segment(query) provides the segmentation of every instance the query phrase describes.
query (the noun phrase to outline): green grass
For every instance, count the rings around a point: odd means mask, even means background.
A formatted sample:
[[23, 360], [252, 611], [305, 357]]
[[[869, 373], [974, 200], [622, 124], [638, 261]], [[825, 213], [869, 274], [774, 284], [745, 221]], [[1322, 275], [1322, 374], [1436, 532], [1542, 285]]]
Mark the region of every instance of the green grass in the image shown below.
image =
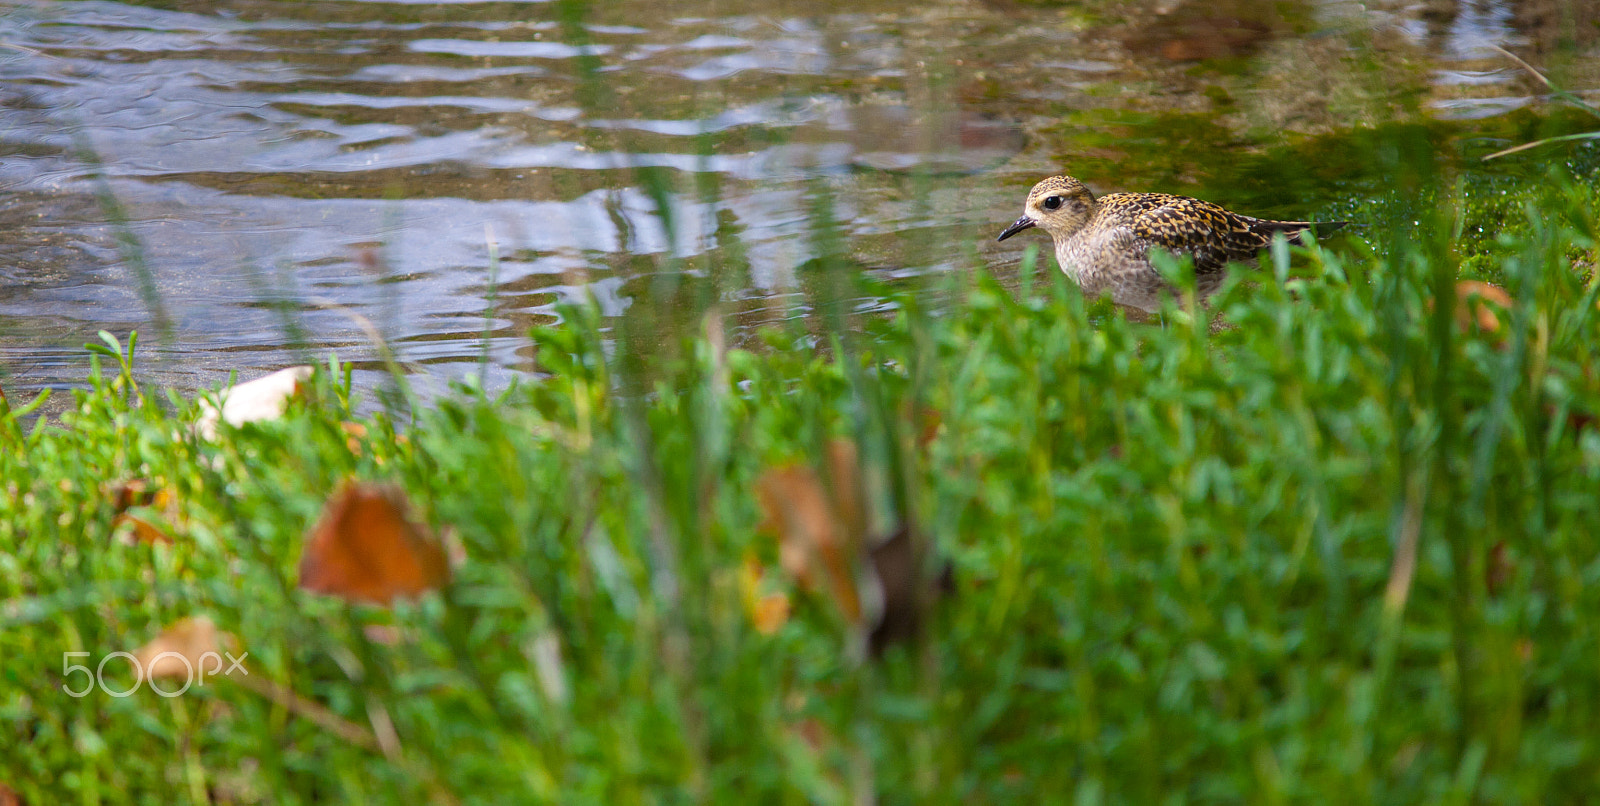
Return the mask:
[[[1462, 260], [1448, 215], [1391, 236], [1369, 255], [1311, 252], [1294, 273], [1281, 261], [1215, 299], [1233, 328], [1214, 334], [1174, 307], [1159, 326], [1133, 324], [1026, 265], [1021, 291], [1006, 290], [982, 269], [946, 277], [949, 305], [882, 286], [896, 313], [866, 317], [824, 305], [825, 335], [778, 331], [750, 349], [723, 349], [716, 316], [647, 363], [627, 347], [640, 333], [605, 334], [593, 308], [567, 309], [563, 326], [533, 333], [544, 375], [492, 397], [468, 385], [431, 405], [359, 416], [347, 376], [329, 367], [284, 418], [197, 440], [195, 403], [134, 382], [138, 358], [107, 364], [59, 421], [0, 416], [0, 779], [30, 802], [861, 803], [1181, 803], [1186, 802], [1587, 803], [1600, 791], [1600, 563], [1600, 434], [1581, 417], [1600, 411], [1598, 288], [1571, 256], [1594, 249], [1593, 221], [1560, 189], [1529, 203], [1494, 248], [1494, 268], [1515, 297], [1503, 340], [1458, 332], [1445, 305]], [[953, 592], [931, 607], [922, 638], [873, 657], [831, 603], [785, 579], [753, 494], [760, 473], [786, 461], [816, 462], [834, 436], [861, 444], [872, 519], [885, 534], [903, 518], [953, 572]], [[295, 587], [303, 536], [337, 482], [350, 476], [398, 481], [431, 525], [450, 528], [467, 555], [448, 588], [392, 610], [346, 604]], [[215, 679], [176, 698], [64, 694], [63, 653], [134, 650], [177, 619], [202, 613], [239, 638], [251, 678], [285, 687], [361, 729], [391, 721], [397, 747], [363, 748], [242, 684]], [[133, 477], [170, 491], [182, 512], [171, 546], [114, 540], [109, 483]], [[761, 589], [794, 597], [794, 616], [770, 637], [753, 629], [741, 567], [750, 556], [766, 567]], [[823, 248], [818, 288], [857, 288]], [[940, 413], [932, 443], [918, 443], [919, 409]], [[375, 643], [363, 628], [396, 625], [406, 641]], [[362, 420], [369, 432], [353, 452], [343, 420]], [[106, 668], [113, 690], [132, 684], [124, 663]]]

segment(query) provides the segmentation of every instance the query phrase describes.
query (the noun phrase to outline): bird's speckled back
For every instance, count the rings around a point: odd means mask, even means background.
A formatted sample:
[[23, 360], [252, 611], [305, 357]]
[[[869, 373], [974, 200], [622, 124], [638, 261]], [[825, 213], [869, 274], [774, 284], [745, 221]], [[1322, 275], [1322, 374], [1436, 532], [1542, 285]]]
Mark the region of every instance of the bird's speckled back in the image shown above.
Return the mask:
[[1064, 175], [1040, 180], [1028, 194], [1024, 218], [1004, 234], [1009, 235], [1027, 225], [1038, 226], [1051, 234], [1060, 266], [1091, 296], [1110, 292], [1118, 303], [1151, 311], [1159, 309], [1161, 296], [1172, 290], [1150, 262], [1150, 251], [1158, 249], [1192, 258], [1198, 294], [1203, 298], [1220, 286], [1229, 262], [1251, 263], [1280, 231], [1293, 243], [1313, 224], [1305, 221], [1276, 221], [1243, 216], [1201, 199], [1160, 193], [1110, 193], [1097, 199], [1080, 180]]

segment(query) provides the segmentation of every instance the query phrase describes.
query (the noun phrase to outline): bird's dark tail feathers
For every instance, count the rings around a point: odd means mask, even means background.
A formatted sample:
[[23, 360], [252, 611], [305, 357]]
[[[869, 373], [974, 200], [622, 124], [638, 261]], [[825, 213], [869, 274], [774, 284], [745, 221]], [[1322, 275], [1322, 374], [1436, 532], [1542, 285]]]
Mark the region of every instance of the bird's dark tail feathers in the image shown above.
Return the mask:
[[1282, 232], [1290, 243], [1302, 244], [1302, 236], [1306, 231], [1311, 231], [1320, 239], [1350, 224], [1348, 221], [1313, 222], [1307, 221], [1282, 221], [1258, 220], [1255, 228], [1264, 234]]

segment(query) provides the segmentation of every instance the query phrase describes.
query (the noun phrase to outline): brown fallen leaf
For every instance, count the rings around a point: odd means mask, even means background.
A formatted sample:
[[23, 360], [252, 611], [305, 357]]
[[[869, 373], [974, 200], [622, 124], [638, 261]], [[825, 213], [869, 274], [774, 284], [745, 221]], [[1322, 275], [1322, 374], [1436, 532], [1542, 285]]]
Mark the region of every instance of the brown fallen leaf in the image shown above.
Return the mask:
[[351, 453], [360, 456], [362, 452], [362, 441], [368, 437], [368, 429], [362, 424], [344, 420], [340, 425], [341, 429], [346, 435], [346, 446]]
[[137, 543], [170, 545], [175, 542], [174, 537], [150, 520], [138, 515], [123, 512], [113, 520], [113, 535], [122, 534], [129, 536]]
[[845, 491], [843, 504], [832, 500], [815, 470], [805, 465], [789, 465], [768, 470], [756, 481], [756, 495], [764, 517], [763, 528], [778, 535], [781, 566], [805, 588], [814, 591], [826, 585], [839, 609], [851, 623], [859, 623], [862, 615], [854, 571], [854, 558], [861, 541], [860, 532], [852, 530], [846, 523], [859, 523], [865, 516], [860, 507], [859, 490], [854, 490], [854, 469], [840, 466], [853, 457], [855, 447], [830, 445], [830, 462], [836, 491]]
[[788, 595], [780, 592], [762, 596], [756, 603], [752, 620], [757, 631], [764, 635], [772, 635], [778, 632], [788, 620], [790, 609], [790, 603]]
[[1502, 288], [1490, 283], [1474, 280], [1460, 280], [1455, 285], [1457, 300], [1455, 316], [1458, 327], [1464, 332], [1480, 331], [1488, 335], [1498, 334], [1501, 329], [1500, 315], [1509, 310], [1513, 303], [1509, 294]]
[[[780, 562], [785, 571], [809, 591], [826, 590], [850, 623], [867, 628], [867, 647], [875, 655], [895, 641], [911, 638], [920, 631], [925, 610], [931, 601], [950, 586], [948, 565], [932, 590], [925, 580], [913, 530], [904, 518], [896, 532], [881, 540], [868, 537], [866, 493], [856, 447], [845, 439], [830, 442], [827, 454], [828, 484], [809, 465], [788, 465], [768, 470], [757, 480], [756, 495], [764, 516], [763, 529], [776, 533], [779, 541]], [[786, 617], [789, 602], [781, 602]], [[776, 600], [768, 607], [779, 608]]]
[[412, 521], [403, 491], [392, 485], [347, 481], [332, 494], [318, 523], [309, 531], [299, 567], [301, 588], [354, 601], [387, 604], [397, 597], [413, 597], [449, 582], [449, 563], [444, 550], [425, 527]]
[[834, 439], [829, 442], [826, 449], [828, 474], [826, 492], [833, 505], [837, 517], [845, 531], [848, 548], [858, 548], [863, 545], [868, 531], [867, 508], [864, 499], [864, 487], [858, 449], [854, 442], [846, 439]]
[[790, 611], [789, 595], [782, 592], [762, 592], [763, 583], [766, 577], [765, 570], [754, 553], [747, 553], [737, 575], [738, 590], [743, 608], [752, 625], [763, 635], [774, 635], [787, 621]]
[[401, 763], [431, 780], [437, 777], [428, 769], [415, 767], [403, 761], [390, 719], [380, 703], [368, 708], [373, 727], [368, 728], [345, 719], [320, 703], [296, 694], [289, 686], [244, 671], [235, 675], [222, 663], [221, 656], [229, 655], [237, 649], [237, 641], [231, 634], [218, 631], [209, 616], [183, 618], [169, 626], [154, 640], [134, 652], [141, 679], [174, 679], [195, 680], [203, 668], [206, 675], [225, 674], [227, 679], [276, 703], [298, 717], [303, 718], [363, 749], [382, 752], [393, 762]]
[[[340, 428], [345, 435], [345, 445], [352, 454], [359, 457], [363, 455], [371, 433], [367, 425], [350, 421], [341, 421]], [[402, 448], [409, 445], [409, 439], [403, 434], [391, 433], [387, 436], [392, 439], [393, 445]], [[380, 451], [374, 458], [375, 463], [380, 466], [386, 464], [385, 458]]]
[[142, 680], [154, 678], [192, 680], [197, 673], [219, 673], [223, 669], [221, 651], [236, 647], [236, 641], [231, 635], [218, 631], [213, 621], [207, 616], [196, 616], [181, 619], [165, 628], [160, 635], [134, 652], [136, 667]]
[[130, 479], [105, 485], [101, 490], [111, 501], [115, 515], [112, 526], [113, 535], [126, 535], [138, 542], [153, 544], [170, 544], [174, 542], [173, 536], [159, 524], [161, 520], [148, 513], [134, 510], [145, 508], [158, 511], [167, 524], [178, 525], [180, 513], [174, 497], [167, 488], [154, 481], [143, 479]]

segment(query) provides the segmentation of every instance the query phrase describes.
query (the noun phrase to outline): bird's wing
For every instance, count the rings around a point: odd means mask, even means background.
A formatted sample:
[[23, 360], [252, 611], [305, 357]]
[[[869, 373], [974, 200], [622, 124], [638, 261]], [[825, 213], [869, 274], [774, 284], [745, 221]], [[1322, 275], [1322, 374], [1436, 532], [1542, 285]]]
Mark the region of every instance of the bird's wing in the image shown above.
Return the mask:
[[1303, 222], [1270, 222], [1236, 214], [1209, 202], [1181, 196], [1153, 196], [1139, 206], [1130, 223], [1135, 236], [1151, 246], [1158, 246], [1173, 253], [1192, 255], [1197, 273], [1220, 271], [1231, 261], [1249, 261], [1269, 245], [1273, 232], [1283, 231], [1291, 240], [1308, 226]]

